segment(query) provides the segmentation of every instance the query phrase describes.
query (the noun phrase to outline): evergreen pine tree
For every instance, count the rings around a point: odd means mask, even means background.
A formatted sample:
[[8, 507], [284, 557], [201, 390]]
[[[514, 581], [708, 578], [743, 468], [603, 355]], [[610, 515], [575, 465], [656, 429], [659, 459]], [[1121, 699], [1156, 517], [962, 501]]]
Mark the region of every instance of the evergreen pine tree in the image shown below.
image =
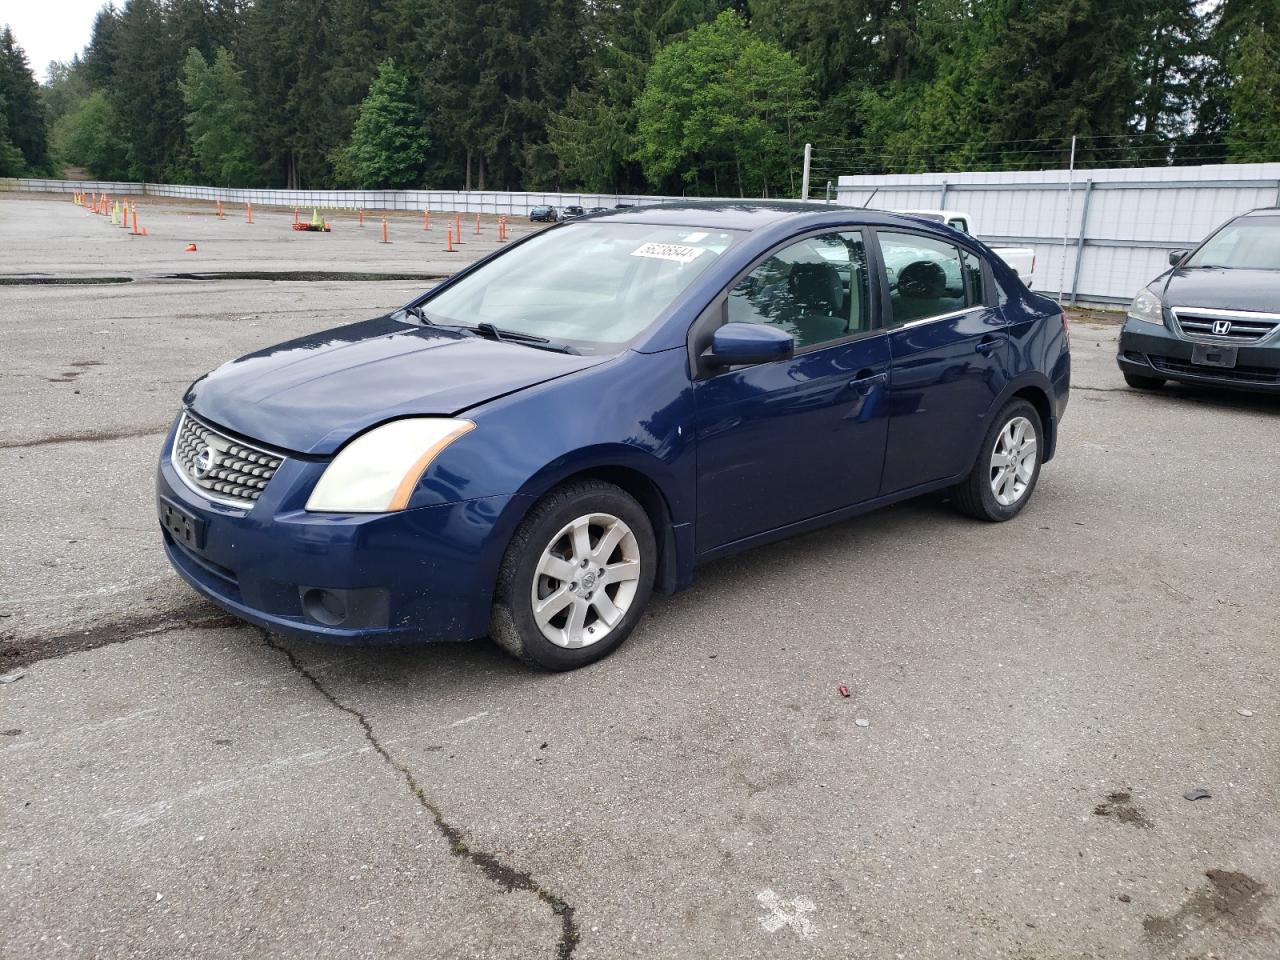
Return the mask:
[[381, 64], [378, 74], [361, 104], [350, 142], [334, 161], [338, 177], [352, 185], [367, 188], [402, 188], [419, 185], [427, 144], [422, 132], [422, 124], [410, 92], [407, 78], [389, 58]]

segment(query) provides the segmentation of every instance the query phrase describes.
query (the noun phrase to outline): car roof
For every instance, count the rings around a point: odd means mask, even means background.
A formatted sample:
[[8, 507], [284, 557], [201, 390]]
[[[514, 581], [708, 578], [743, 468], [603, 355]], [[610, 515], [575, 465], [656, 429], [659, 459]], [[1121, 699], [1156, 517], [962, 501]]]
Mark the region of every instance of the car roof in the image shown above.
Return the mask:
[[1266, 216], [1280, 216], [1280, 207], [1273, 206], [1253, 209], [1241, 215], [1243, 217]]
[[637, 206], [595, 215], [593, 219], [659, 225], [688, 226], [753, 231], [773, 226], [787, 220], [803, 217], [817, 227], [827, 223], [847, 223], [851, 218], [863, 223], [887, 225], [919, 224], [923, 219], [902, 216], [881, 210], [814, 202], [781, 200], [703, 201], [688, 200]]

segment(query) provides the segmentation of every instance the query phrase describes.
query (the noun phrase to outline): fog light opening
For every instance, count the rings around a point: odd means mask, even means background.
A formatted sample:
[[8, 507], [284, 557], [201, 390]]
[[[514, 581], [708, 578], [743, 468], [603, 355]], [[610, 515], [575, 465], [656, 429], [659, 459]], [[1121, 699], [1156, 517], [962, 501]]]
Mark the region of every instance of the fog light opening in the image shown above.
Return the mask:
[[308, 618], [318, 623], [328, 626], [339, 626], [347, 619], [347, 612], [345, 600], [339, 593], [319, 588], [308, 588], [302, 595], [303, 611]]

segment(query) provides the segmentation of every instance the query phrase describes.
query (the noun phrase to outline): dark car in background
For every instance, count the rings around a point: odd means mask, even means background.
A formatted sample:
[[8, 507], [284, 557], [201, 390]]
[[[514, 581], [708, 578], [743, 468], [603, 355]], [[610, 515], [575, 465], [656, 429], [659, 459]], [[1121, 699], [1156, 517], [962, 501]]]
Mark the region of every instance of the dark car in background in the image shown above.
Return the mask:
[[1242, 390], [1280, 393], [1280, 207], [1252, 210], [1224, 224], [1193, 251], [1175, 250], [1170, 253], [1171, 268], [1137, 294], [1131, 304], [1119, 340], [1118, 364], [1127, 383], [1137, 389], [1158, 389], [1169, 380]]
[[555, 222], [560, 218], [557, 209], [552, 206], [544, 205], [531, 208], [529, 216], [530, 221], [539, 222]]
[[[550, 670], [583, 666], [613, 651], [635, 627], [651, 593], [686, 588], [702, 563], [931, 491], [948, 489], [957, 508], [983, 521], [1009, 521], [1026, 506], [1055, 447], [1071, 379], [1068, 331], [1060, 306], [1029, 291], [1008, 266], [977, 240], [920, 219], [822, 204], [684, 202], [617, 211], [537, 231], [447, 280], [390, 314], [266, 348], [223, 366], [192, 384], [160, 454], [156, 504], [171, 565], [198, 591], [245, 620], [287, 635], [346, 643], [459, 640], [488, 635], [512, 654]], [[975, 560], [993, 565], [993, 590], [1003, 582], [998, 553]]]
[[571, 205], [563, 208], [560, 218], [562, 220], [568, 220], [583, 216], [586, 214], [585, 208], [578, 205]]
[[600, 206], [595, 206], [597, 207], [592, 207], [587, 210], [587, 213], [590, 214], [602, 213], [607, 212], [607, 208]]

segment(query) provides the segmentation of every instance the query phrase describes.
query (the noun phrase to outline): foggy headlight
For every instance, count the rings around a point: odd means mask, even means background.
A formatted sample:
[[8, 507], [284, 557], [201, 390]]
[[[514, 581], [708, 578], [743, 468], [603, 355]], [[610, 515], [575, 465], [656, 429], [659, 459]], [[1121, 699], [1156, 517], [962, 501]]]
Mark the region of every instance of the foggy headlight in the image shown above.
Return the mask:
[[410, 418], [393, 421], [373, 429], [351, 441], [326, 468], [306, 504], [306, 511], [314, 512], [366, 513], [404, 510], [419, 480], [436, 457], [452, 442], [475, 428], [473, 421], [441, 418]]

